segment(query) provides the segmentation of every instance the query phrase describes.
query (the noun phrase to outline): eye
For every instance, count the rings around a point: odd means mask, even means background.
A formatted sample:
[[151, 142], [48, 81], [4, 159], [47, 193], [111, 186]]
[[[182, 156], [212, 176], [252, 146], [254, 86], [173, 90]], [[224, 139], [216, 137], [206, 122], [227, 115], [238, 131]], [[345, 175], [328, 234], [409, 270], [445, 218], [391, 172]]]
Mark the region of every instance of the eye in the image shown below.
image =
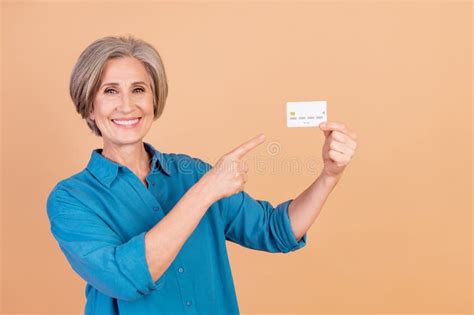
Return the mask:
[[[114, 89], [109, 89], [111, 88], [107, 89], [104, 91], [104, 93], [109, 94], [109, 92], [113, 91], [116, 92]], [[146, 90], [140, 87], [139, 88], [135, 88], [134, 91], [138, 90], [142, 93]], [[114, 92], [113, 94], [115, 94]]]

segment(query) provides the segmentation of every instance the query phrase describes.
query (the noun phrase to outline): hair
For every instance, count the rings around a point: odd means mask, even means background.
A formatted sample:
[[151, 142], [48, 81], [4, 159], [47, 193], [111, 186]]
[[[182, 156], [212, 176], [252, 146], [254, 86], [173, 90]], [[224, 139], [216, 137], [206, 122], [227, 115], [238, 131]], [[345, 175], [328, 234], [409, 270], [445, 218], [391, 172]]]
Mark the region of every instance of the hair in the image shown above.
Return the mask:
[[92, 130], [95, 135], [101, 137], [102, 135], [94, 120], [89, 118], [91, 112], [93, 108], [93, 102], [101, 84], [100, 80], [107, 61], [114, 58], [133, 57], [142, 62], [150, 78], [153, 97], [154, 120], [158, 119], [161, 115], [163, 111], [168, 93], [168, 84], [164, 66], [157, 50], [150, 44], [140, 39], [135, 38], [131, 35], [126, 36], [109, 36], [98, 39], [89, 45], [80, 55], [74, 67], [70, 78], [69, 91], [76, 110], [87, 123], [88, 127]]

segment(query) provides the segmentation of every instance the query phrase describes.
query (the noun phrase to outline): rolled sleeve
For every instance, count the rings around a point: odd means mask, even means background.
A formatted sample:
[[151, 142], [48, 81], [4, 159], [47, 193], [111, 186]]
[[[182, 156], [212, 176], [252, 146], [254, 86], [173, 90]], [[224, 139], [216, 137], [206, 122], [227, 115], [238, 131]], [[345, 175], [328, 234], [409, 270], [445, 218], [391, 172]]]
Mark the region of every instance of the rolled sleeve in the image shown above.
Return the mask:
[[161, 288], [164, 284], [164, 275], [157, 280], [159, 281], [153, 282], [153, 281], [146, 258], [145, 241], [145, 236], [146, 232], [143, 232], [133, 237], [127, 242], [116, 248], [116, 259], [117, 265], [120, 270], [136, 288], [138, 293], [142, 295], [146, 295], [152, 291]]
[[162, 287], [165, 280], [165, 276], [160, 277], [155, 283], [147, 266], [144, 237], [146, 232], [144, 231], [124, 242], [101, 218], [92, 211], [84, 206], [65, 190], [57, 188], [49, 195], [47, 203], [47, 209], [53, 235], [74, 271], [99, 291], [111, 297], [128, 301], [133, 301], [153, 291]]
[[227, 239], [248, 248], [270, 252], [278, 252], [285, 253], [296, 250], [305, 246], [307, 239], [307, 233], [298, 241], [297, 241], [291, 227], [291, 223], [288, 214], [288, 207], [293, 198], [281, 203], [274, 208], [270, 202], [263, 200], [256, 200], [244, 191], [225, 198], [225, 204], [223, 213], [224, 227], [224, 232]]
[[306, 245], [307, 237], [307, 232], [302, 236], [299, 241], [297, 241], [291, 226], [291, 222], [289, 217], [288, 210], [289, 205], [294, 199], [290, 199], [280, 204], [276, 208], [276, 213], [280, 222], [277, 226], [282, 229], [281, 234], [285, 244], [288, 251], [294, 251], [303, 247]]

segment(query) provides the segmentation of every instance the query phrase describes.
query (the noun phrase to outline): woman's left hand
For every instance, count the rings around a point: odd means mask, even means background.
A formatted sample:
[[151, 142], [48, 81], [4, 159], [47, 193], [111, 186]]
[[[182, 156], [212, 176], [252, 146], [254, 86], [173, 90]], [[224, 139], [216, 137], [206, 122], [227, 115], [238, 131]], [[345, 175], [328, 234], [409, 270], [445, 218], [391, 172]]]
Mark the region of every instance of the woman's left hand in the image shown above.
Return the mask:
[[345, 124], [336, 122], [326, 122], [319, 125], [320, 129], [324, 132], [325, 138], [325, 142], [323, 146], [322, 155], [324, 163], [324, 167], [322, 173], [324, 175], [333, 178], [339, 178], [347, 165], [349, 164], [355, 152], [357, 146], [356, 141], [356, 133], [350, 130]]

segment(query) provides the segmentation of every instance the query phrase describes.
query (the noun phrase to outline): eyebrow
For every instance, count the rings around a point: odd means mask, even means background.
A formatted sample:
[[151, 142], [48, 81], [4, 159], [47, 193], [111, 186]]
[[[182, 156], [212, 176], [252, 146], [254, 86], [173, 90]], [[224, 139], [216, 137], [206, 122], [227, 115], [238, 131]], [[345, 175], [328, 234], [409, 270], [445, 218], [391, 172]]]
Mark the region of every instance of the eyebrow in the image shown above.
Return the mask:
[[[107, 85], [118, 86], [119, 84], [120, 83], [113, 82], [110, 82], [102, 84], [100, 88], [101, 88]], [[146, 86], [148, 85], [145, 82], [141, 81], [135, 81], [137, 82], [133, 82], [132, 85], [143, 84]]]

